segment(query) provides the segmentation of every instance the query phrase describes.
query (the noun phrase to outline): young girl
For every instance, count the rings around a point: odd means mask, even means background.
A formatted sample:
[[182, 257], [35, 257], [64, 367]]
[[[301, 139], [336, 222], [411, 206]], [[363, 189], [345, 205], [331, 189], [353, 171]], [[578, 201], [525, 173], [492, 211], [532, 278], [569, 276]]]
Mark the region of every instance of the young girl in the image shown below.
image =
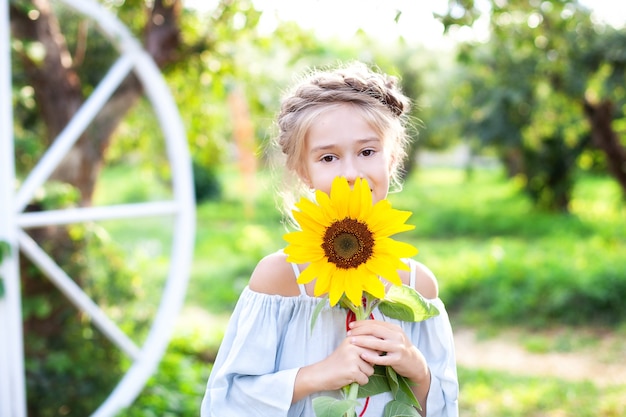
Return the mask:
[[[310, 323], [316, 305], [323, 300], [313, 296], [315, 281], [305, 285], [296, 284], [297, 277], [307, 265], [288, 264], [284, 252], [280, 251], [267, 256], [259, 262], [233, 313], [209, 379], [201, 410], [202, 417], [285, 416], [315, 417], [311, 399], [320, 395], [340, 395], [338, 390], [351, 383], [366, 384], [376, 365], [391, 366], [397, 373], [410, 379], [414, 393], [422, 407], [421, 414], [425, 416], [458, 416], [458, 388], [452, 331], [444, 306], [439, 298], [436, 278], [425, 266], [413, 260], [407, 260], [410, 271], [399, 271], [403, 284], [414, 288], [438, 308], [440, 315], [418, 323], [400, 321], [386, 317], [375, 309], [374, 319], [352, 322], [346, 330], [346, 309], [325, 305], [312, 330]], [[372, 70], [361, 63], [310, 73], [284, 98], [278, 118], [279, 133], [276, 141], [286, 159], [286, 170], [306, 188], [329, 193], [334, 177], [343, 176], [351, 184], [358, 178], [366, 179], [371, 189], [374, 203], [386, 198], [391, 184], [397, 184], [408, 141], [405, 129], [409, 101], [401, 92], [395, 78]], [[390, 393], [382, 393], [363, 401], [356, 413], [360, 416], [382, 417], [385, 404], [392, 399]]]

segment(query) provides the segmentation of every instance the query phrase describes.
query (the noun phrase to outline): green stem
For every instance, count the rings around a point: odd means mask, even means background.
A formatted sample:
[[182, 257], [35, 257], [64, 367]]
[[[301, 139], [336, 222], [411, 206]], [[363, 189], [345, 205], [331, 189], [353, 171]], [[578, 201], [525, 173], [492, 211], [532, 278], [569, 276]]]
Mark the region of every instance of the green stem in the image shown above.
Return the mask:
[[[356, 382], [350, 384], [348, 392], [348, 399], [351, 400], [356, 401], [358, 396], [359, 384]], [[356, 417], [356, 407], [352, 407], [351, 409], [346, 412], [345, 417]]]
[[[363, 305], [356, 306], [352, 305], [352, 310], [354, 313], [357, 321], [367, 319], [371, 311], [369, 308], [370, 302], [369, 297], [366, 304], [368, 308], [364, 308]], [[356, 401], [358, 397], [359, 384], [356, 381], [350, 384], [348, 391], [347, 399], [351, 400]], [[356, 408], [354, 407], [346, 412], [345, 417], [356, 417]]]

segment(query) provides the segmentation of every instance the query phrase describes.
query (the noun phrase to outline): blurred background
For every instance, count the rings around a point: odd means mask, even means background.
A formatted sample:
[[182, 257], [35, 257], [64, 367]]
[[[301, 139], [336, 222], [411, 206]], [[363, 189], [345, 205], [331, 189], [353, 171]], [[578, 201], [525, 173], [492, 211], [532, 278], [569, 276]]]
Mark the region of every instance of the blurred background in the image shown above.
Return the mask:
[[[361, 59], [399, 77], [404, 90], [413, 100], [413, 145], [406, 166], [404, 191], [389, 195], [394, 207], [414, 212], [409, 221], [417, 228], [400, 236], [419, 248], [417, 258], [435, 272], [457, 336], [462, 416], [626, 416], [626, 203], [626, 12], [613, 1], [525, 0], [392, 1], [166, 0], [102, 0], [105, 5], [140, 39], [163, 73], [183, 119], [192, 156], [197, 210], [197, 233], [192, 273], [184, 308], [162, 363], [135, 402], [119, 416], [197, 416], [207, 379], [228, 318], [258, 259], [284, 246], [285, 227], [275, 200], [276, 179], [265, 151], [281, 94], [305, 68]], [[95, 24], [59, 1], [10, 1], [16, 170], [23, 180], [119, 55]], [[162, 133], [140, 83], [130, 75], [72, 149], [80, 164], [64, 161], [29, 206], [29, 211], [152, 201], [172, 196], [172, 184]], [[28, 416], [82, 416], [90, 414], [107, 396], [128, 367], [128, 360], [32, 265], [24, 260], [20, 266], [22, 281]], [[171, 224], [157, 219], [132, 219], [38, 229], [30, 233], [133, 339], [143, 341], [162, 294], [173, 233]]]

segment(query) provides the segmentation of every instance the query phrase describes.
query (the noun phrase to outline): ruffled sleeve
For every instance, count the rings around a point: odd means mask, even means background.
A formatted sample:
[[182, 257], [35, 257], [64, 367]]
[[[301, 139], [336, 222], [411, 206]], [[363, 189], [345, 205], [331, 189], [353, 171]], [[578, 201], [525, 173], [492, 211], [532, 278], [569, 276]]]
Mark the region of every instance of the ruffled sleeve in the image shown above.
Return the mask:
[[441, 313], [437, 316], [419, 323], [413, 329], [413, 340], [417, 342], [417, 346], [425, 357], [431, 372], [431, 384], [426, 404], [427, 416], [432, 417], [457, 417], [459, 413], [458, 408], [458, 395], [459, 391], [453, 335], [449, 319], [443, 302], [439, 299], [431, 300]]
[[284, 345], [284, 333], [293, 317], [297, 304], [298, 297], [288, 298], [257, 293], [246, 288], [242, 293], [232, 315], [214, 364], [213, 371], [208, 380], [206, 392], [201, 405], [201, 417], [277, 416], [287, 416], [291, 405], [294, 384], [299, 367], [280, 369], [277, 360]]

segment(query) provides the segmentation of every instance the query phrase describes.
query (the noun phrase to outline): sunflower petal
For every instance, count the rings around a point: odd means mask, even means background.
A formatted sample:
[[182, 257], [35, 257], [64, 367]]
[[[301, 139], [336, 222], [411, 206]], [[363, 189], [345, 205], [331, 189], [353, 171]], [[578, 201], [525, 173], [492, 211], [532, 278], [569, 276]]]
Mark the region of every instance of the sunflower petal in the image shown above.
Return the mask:
[[363, 281], [362, 288], [363, 286], [363, 291], [367, 292], [372, 296], [380, 299], [384, 298], [385, 294], [385, 288], [379, 277], [365, 270], [362, 273]]
[[332, 278], [336, 269], [333, 264], [328, 262], [324, 262], [319, 264], [319, 272], [317, 276], [317, 280], [315, 285], [314, 292], [316, 296], [320, 296], [328, 293], [330, 289]]
[[323, 192], [318, 190], [315, 194], [317, 203], [318, 203], [322, 214], [328, 223], [329, 224], [340, 218], [340, 216], [337, 211], [332, 202], [329, 195]]
[[367, 267], [371, 273], [381, 277], [392, 283], [397, 285], [401, 284], [401, 280], [398, 273], [399, 265], [404, 263], [400, 261], [383, 256], [375, 256], [368, 262]]
[[415, 228], [415, 225], [405, 224], [405, 221], [410, 217], [412, 213], [408, 211], [403, 211], [392, 209], [390, 203], [386, 200], [381, 200], [373, 207], [370, 222], [373, 232], [379, 235], [386, 236], [390, 236], [405, 231], [411, 230]]
[[[345, 275], [343, 272], [346, 270], [336, 270], [331, 279], [331, 283], [329, 293], [329, 302], [331, 306], [336, 305], [339, 301], [345, 290]], [[318, 296], [318, 294], [315, 295]]]
[[359, 205], [360, 211], [353, 217], [359, 220], [364, 221], [368, 220], [371, 214], [373, 208], [372, 203], [373, 200], [369, 184], [365, 178], [360, 181], [360, 193], [356, 196], [360, 199]]
[[319, 205], [315, 204], [310, 201], [302, 198], [296, 205], [299, 211], [295, 210], [291, 211], [294, 217], [303, 230], [306, 226], [299, 220], [302, 218], [310, 224], [314, 222], [310, 227], [313, 228], [323, 227], [327, 226], [330, 221], [324, 214], [323, 210]]
[[388, 238], [381, 238], [383, 239], [377, 240], [375, 244], [380, 252], [385, 254], [388, 256], [393, 255], [396, 259], [403, 258], [409, 258], [414, 256], [418, 253], [418, 249], [412, 245], [407, 243], [398, 241]]
[[312, 262], [300, 273], [297, 279], [297, 283], [300, 284], [304, 284], [308, 283], [312, 281], [316, 278], [318, 274], [318, 270], [315, 267], [317, 263], [318, 262]]
[[361, 305], [362, 301], [362, 280], [363, 276], [360, 276], [359, 269], [348, 269], [344, 270], [345, 278], [345, 293], [348, 299], [355, 305]]
[[349, 184], [345, 177], [335, 177], [332, 184], [330, 196], [330, 199], [337, 213], [339, 219], [347, 217], [350, 217], [349, 208], [350, 202], [352, 195]]

